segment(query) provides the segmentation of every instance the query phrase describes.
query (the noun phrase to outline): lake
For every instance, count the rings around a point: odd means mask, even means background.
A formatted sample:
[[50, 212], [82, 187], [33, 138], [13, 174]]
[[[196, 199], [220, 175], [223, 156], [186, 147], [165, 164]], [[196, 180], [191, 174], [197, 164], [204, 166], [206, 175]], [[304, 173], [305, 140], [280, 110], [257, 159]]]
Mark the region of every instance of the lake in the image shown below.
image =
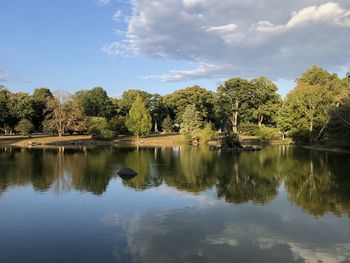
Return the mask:
[[[0, 148], [0, 262], [230, 262], [311, 262], [350, 262], [350, 155], [346, 154], [310, 150], [292, 146], [267, 146], [262, 151], [237, 153], [226, 151], [211, 151], [205, 147], [198, 148], [187, 146], [156, 148], [121, 148], [111, 147], [81, 148], [26, 149], [6, 147]], [[137, 176], [129, 180], [123, 180], [117, 173], [121, 168], [129, 167], [138, 172]]]

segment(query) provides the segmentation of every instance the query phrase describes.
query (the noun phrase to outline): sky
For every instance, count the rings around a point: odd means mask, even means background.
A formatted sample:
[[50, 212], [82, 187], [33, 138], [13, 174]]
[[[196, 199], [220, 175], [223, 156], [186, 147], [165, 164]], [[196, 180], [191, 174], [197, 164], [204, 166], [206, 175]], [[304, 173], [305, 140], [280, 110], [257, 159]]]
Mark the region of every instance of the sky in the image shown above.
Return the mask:
[[350, 0], [227, 0], [223, 1], [213, 0], [52, 0], [0, 0], [0, 83], [13, 92], [24, 91], [30, 93], [37, 87], [46, 87], [55, 90], [64, 90], [72, 93], [78, 90], [102, 86], [110, 96], [120, 96], [126, 89], [141, 89], [153, 93], [167, 94], [179, 89], [194, 85], [199, 85], [213, 91], [228, 78], [241, 77], [250, 79], [264, 75], [275, 82], [283, 96], [294, 87], [294, 79], [311, 66], [318, 65], [343, 77], [350, 67]]

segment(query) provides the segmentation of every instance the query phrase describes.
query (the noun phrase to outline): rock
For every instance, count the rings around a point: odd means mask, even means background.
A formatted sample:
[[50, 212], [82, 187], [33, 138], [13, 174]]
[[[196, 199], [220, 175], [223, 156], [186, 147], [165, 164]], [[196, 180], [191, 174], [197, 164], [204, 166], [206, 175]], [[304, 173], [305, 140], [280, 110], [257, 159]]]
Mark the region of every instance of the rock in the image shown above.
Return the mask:
[[139, 174], [130, 168], [124, 168], [120, 170], [116, 173], [123, 179], [126, 180], [130, 180]]

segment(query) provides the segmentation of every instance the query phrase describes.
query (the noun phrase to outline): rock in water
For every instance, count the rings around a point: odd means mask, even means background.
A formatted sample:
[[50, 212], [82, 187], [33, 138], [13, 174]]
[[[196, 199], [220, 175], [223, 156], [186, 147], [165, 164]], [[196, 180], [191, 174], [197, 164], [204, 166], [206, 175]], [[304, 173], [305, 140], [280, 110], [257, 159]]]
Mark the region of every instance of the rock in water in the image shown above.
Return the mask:
[[120, 170], [117, 173], [121, 178], [125, 180], [129, 180], [133, 178], [139, 174], [130, 168], [124, 168]]

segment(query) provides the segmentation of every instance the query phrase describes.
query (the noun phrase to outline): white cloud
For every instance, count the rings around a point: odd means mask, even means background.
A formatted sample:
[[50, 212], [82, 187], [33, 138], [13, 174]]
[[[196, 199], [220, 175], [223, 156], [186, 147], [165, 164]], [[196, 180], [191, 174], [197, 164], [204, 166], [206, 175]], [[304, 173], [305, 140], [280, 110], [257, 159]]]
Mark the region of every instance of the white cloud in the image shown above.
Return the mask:
[[102, 46], [102, 51], [103, 51], [109, 55], [114, 56], [129, 57], [131, 52], [130, 48], [127, 44], [119, 42], [114, 42], [110, 43], [107, 43]]
[[97, 0], [97, 3], [103, 6], [105, 6], [109, 4], [110, 4], [111, 0]]
[[[316, 64], [331, 70], [350, 66], [350, 2], [346, 0], [340, 0], [332, 2], [325, 0], [298, 0], [292, 1], [268, 0], [249, 0], [243, 1], [229, 0], [225, 1], [207, 0], [162, 0], [130, 0], [132, 11], [126, 22], [127, 26], [124, 41], [107, 44], [102, 48], [107, 54], [121, 56], [134, 54], [156, 59], [178, 60], [191, 62], [197, 64], [197, 68], [190, 70], [177, 69], [159, 76], [149, 76], [149, 78], [157, 77], [163, 81], [178, 81], [197, 78], [216, 78], [220, 76], [230, 77], [236, 75], [247, 77], [255, 77], [259, 75], [265, 75], [273, 79], [281, 78], [292, 79], [312, 65]], [[122, 13], [116, 12], [118, 19]]]
[[114, 13], [113, 18], [113, 20], [118, 21], [122, 19], [123, 18], [123, 14], [122, 10], [118, 10]]
[[235, 24], [228, 24], [226, 25], [210, 27], [206, 30], [209, 32], [214, 31], [212, 32], [216, 32], [223, 33], [233, 31], [237, 28], [237, 25]]

